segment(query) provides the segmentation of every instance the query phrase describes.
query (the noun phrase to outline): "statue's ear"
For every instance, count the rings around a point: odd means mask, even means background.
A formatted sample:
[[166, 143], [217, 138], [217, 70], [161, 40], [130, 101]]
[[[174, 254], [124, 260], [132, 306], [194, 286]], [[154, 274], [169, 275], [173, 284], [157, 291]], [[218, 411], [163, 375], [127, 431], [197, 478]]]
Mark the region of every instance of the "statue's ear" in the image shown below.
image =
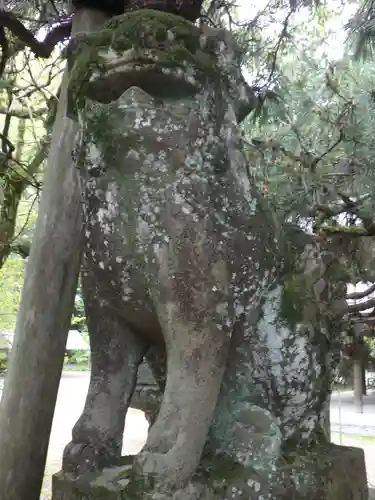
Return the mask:
[[223, 28], [216, 29], [203, 25], [202, 30], [202, 35], [205, 45], [212, 47], [217, 59], [217, 62], [222, 74], [226, 80], [227, 90], [231, 99], [237, 122], [243, 121], [248, 114], [255, 108], [258, 103], [258, 99], [255, 93], [246, 81], [243, 75], [241, 66], [241, 49], [234, 37], [229, 31]]

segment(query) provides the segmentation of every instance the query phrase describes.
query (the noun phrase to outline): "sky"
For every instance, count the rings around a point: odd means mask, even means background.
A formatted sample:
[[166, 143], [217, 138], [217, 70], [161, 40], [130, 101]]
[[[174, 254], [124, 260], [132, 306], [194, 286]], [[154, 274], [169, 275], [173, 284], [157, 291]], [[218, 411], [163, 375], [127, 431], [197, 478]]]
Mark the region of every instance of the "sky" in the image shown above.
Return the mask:
[[[329, 41], [326, 45], [325, 49], [331, 58], [335, 60], [343, 56], [346, 34], [344, 26], [357, 10], [358, 3], [347, 3], [343, 8], [340, 0], [329, 0], [329, 6], [337, 13], [327, 24], [326, 29], [332, 31]], [[269, 0], [237, 0], [238, 4], [238, 17], [240, 21], [244, 22], [252, 20], [269, 2]], [[298, 24], [307, 23], [309, 18], [309, 8], [300, 9], [293, 19]], [[273, 24], [269, 30], [270, 34], [274, 31], [276, 33], [280, 33], [282, 26], [282, 22], [287, 12], [280, 14], [280, 21], [279, 25]]]

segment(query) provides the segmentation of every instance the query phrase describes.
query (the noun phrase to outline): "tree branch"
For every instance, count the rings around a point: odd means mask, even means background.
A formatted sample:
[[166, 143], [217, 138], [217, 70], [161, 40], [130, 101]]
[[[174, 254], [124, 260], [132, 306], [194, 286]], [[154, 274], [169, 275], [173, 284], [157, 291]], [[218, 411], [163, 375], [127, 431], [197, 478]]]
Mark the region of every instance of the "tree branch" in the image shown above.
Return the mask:
[[364, 298], [370, 294], [375, 292], [375, 284], [373, 284], [364, 291], [360, 292], [352, 292], [354, 293], [347, 294], [346, 299], [349, 300], [359, 300], [363, 298]]
[[30, 253], [31, 244], [29, 240], [25, 239], [20, 239], [10, 245], [10, 249], [12, 253], [15, 253], [19, 255], [24, 259], [28, 257]]
[[348, 306], [348, 312], [350, 313], [354, 313], [366, 310], [375, 307], [375, 298], [373, 298], [367, 301], [355, 304], [349, 305]]
[[43, 58], [48, 58], [51, 54], [57, 44], [70, 36], [71, 30], [71, 20], [66, 21], [54, 28], [48, 33], [43, 41], [37, 40], [33, 33], [25, 27], [21, 21], [12, 13], [8, 11], [0, 10], [0, 26], [9, 29], [16, 38], [17, 38], [38, 57]]
[[25, 189], [30, 182], [30, 179], [39, 169], [47, 155], [49, 144], [49, 138], [46, 136], [42, 142], [39, 149], [30, 163], [29, 162], [23, 173], [15, 169], [10, 170], [5, 184], [3, 188], [3, 201], [0, 208], [0, 268], [3, 266], [12, 249], [13, 244], [17, 246], [17, 242], [24, 229], [24, 226], [16, 235], [16, 221], [19, 204], [23, 193]]
[[20, 118], [21, 119], [29, 119], [31, 116], [35, 118], [36, 117], [42, 117], [48, 112], [48, 108], [41, 108], [32, 112], [32, 115], [28, 110], [16, 109], [10, 110], [6, 107], [0, 107], [0, 114], [3, 115], [9, 115], [12, 117]]

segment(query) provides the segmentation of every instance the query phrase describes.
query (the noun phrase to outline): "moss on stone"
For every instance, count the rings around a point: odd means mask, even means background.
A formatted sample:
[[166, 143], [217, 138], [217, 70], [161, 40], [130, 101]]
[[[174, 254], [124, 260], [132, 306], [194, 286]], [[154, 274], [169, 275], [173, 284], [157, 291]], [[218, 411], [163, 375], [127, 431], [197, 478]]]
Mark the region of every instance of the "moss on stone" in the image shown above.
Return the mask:
[[[157, 484], [154, 480], [140, 477], [128, 468], [126, 478], [132, 480], [128, 485], [125, 481], [115, 487], [113, 482], [109, 482], [104, 473], [97, 473], [101, 480], [92, 482], [92, 474], [85, 476], [78, 482], [60, 472], [54, 476], [54, 495], [58, 498], [69, 498], [73, 500], [163, 500], [203, 499], [218, 500], [258, 500], [262, 498], [297, 500], [339, 500], [366, 499], [367, 495], [364, 455], [363, 450], [328, 444], [314, 447], [311, 451], [302, 450], [281, 460], [272, 474], [263, 474], [236, 464], [224, 457], [207, 456], [202, 461], [201, 466], [187, 487], [179, 490], [171, 490], [164, 484]], [[126, 464], [131, 465], [133, 457], [127, 457]], [[201, 473], [201, 468], [205, 469], [205, 474]]]
[[149, 497], [155, 489], [156, 484], [154, 478], [150, 477], [143, 476], [132, 473], [129, 477], [129, 482], [126, 487], [121, 493], [121, 500], [143, 500]]
[[188, 72], [194, 70], [194, 77], [201, 82], [211, 79], [217, 82], [222, 80], [215, 56], [207, 50], [203, 52], [200, 45], [200, 32], [198, 28], [181, 17], [171, 14], [148, 9], [142, 9], [112, 19], [104, 25], [103, 29], [97, 32], [79, 35], [71, 42], [68, 59], [71, 73], [70, 80], [70, 90], [73, 99], [79, 102], [93, 74], [106, 74], [105, 54], [111, 50], [120, 56], [129, 49], [134, 49], [134, 60], [129, 61], [129, 67], [146, 63], [155, 65], [161, 69], [168, 68], [181, 69]]
[[304, 310], [306, 303], [308, 292], [306, 280], [302, 274], [289, 274], [284, 278], [283, 291], [281, 296], [280, 311], [280, 321], [286, 322], [288, 327], [293, 328], [304, 320]]
[[192, 52], [199, 48], [199, 29], [191, 23], [183, 18], [169, 13], [148, 9], [142, 9], [113, 18], [103, 27], [113, 34], [112, 45], [114, 49], [123, 50], [124, 48], [130, 48], [135, 43], [145, 47], [154, 46], [156, 40], [162, 44], [167, 40], [168, 32], [174, 35], [174, 42], [184, 44], [188, 50]]
[[317, 427], [311, 435], [308, 443], [303, 436], [303, 431], [294, 434], [292, 438], [285, 440], [282, 447], [283, 459], [286, 463], [291, 464], [295, 463], [296, 460], [302, 456], [306, 461], [306, 457], [309, 459], [326, 448], [330, 446], [330, 441], [324, 430], [321, 426]]
[[350, 234], [361, 235], [366, 236], [369, 232], [364, 228], [360, 226], [350, 226], [348, 227], [340, 225], [323, 225], [318, 229], [321, 229], [319, 230], [328, 234]]
[[[244, 468], [241, 464], [234, 462], [230, 457], [222, 455], [218, 456], [208, 455], [201, 459], [201, 463], [191, 481], [192, 486], [196, 485], [199, 490], [203, 485], [220, 498], [226, 498], [225, 493], [232, 485], [236, 485], [242, 481], [246, 481], [249, 476], [254, 475], [252, 471], [249, 474], [249, 469]], [[166, 486], [164, 482], [159, 484], [153, 477], [140, 476], [132, 470], [121, 476], [121, 479], [127, 478], [129, 482], [123, 492], [121, 498], [124, 500], [144, 500], [147, 498], [154, 498], [155, 492], [161, 492], [165, 497], [176, 498], [172, 495], [178, 494], [180, 490]]]
[[248, 476], [248, 471], [244, 466], [236, 462], [230, 457], [226, 455], [218, 455], [212, 456], [204, 456], [198, 469], [197, 474], [208, 481], [213, 482], [224, 480], [228, 483]]

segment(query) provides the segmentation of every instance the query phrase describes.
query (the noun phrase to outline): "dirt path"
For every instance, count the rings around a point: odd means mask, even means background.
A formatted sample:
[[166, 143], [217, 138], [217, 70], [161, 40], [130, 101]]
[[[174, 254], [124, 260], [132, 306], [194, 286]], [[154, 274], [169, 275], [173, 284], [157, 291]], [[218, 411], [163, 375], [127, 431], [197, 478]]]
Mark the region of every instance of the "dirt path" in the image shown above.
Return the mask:
[[[51, 479], [52, 475], [61, 469], [61, 460], [63, 451], [65, 446], [71, 439], [71, 431], [82, 411], [88, 387], [89, 379], [87, 373], [71, 373], [67, 372], [62, 379], [60, 385], [55, 412], [49, 447], [45, 477], [42, 490], [41, 500], [49, 500], [51, 493]], [[142, 412], [131, 409], [128, 414], [125, 425], [124, 444], [122, 454], [135, 454], [139, 452], [146, 440], [148, 424]]]
[[[71, 439], [71, 428], [66, 436], [64, 432], [59, 432], [59, 425], [54, 423], [49, 450], [45, 475], [40, 500], [49, 500], [51, 497], [51, 487], [52, 475], [61, 469], [61, 459], [63, 450], [65, 446]], [[123, 455], [136, 454], [140, 451], [146, 439], [148, 424], [141, 411], [130, 409], [129, 413], [126, 420], [124, 436], [124, 444], [122, 452]], [[71, 424], [74, 425], [76, 418]], [[64, 428], [65, 424], [60, 429]]]

